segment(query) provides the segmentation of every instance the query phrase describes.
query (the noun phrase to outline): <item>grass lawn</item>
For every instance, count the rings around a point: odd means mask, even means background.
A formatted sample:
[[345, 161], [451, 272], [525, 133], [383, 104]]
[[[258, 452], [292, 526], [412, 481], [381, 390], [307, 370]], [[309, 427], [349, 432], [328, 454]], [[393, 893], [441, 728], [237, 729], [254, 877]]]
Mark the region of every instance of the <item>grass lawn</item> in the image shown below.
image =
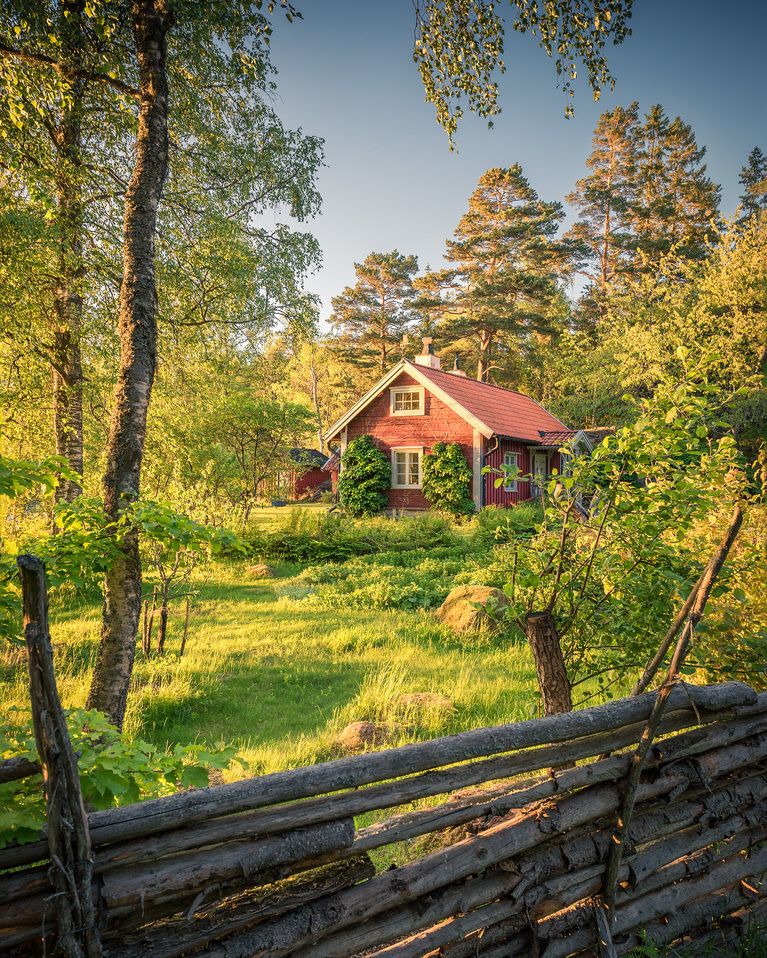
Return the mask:
[[[391, 723], [393, 744], [475, 727], [531, 718], [537, 711], [535, 674], [527, 645], [511, 637], [458, 637], [436, 622], [432, 612], [314, 608], [294, 599], [308, 590], [291, 582], [299, 566], [280, 566], [281, 579], [253, 580], [246, 578], [246, 563], [219, 564], [192, 607], [186, 654], [178, 658], [183, 621], [183, 604], [171, 611], [165, 657], [145, 659], [138, 650], [124, 729], [132, 735], [160, 745], [180, 743], [233, 744], [255, 774], [320, 761], [335, 755], [334, 739], [347, 724], [364, 719]], [[84, 706], [100, 628], [99, 604], [53, 601], [51, 623], [60, 693], [65, 707]], [[4, 704], [27, 708], [28, 688], [23, 654], [4, 650], [0, 662]], [[403, 693], [436, 691], [454, 703], [454, 712], [400, 704]], [[247, 774], [233, 765], [230, 775]]]

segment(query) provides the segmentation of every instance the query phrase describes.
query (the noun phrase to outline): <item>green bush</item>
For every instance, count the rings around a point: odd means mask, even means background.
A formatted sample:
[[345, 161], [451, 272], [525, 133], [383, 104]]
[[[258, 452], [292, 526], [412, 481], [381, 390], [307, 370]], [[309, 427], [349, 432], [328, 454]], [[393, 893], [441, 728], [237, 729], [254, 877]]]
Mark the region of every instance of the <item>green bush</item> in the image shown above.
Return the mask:
[[382, 511], [388, 504], [388, 492], [391, 485], [391, 465], [385, 454], [376, 446], [369, 434], [354, 438], [348, 445], [341, 458], [341, 472], [338, 488], [340, 500], [345, 509], [354, 517], [368, 516]]
[[[224, 769], [233, 761], [240, 761], [233, 747], [211, 750], [198, 745], [177, 746], [166, 752], [142, 741], [133, 741], [109, 724], [103, 714], [93, 710], [76, 709], [65, 711], [71, 741], [77, 757], [81, 789], [85, 801], [98, 810], [174, 793], [180, 788], [202, 788], [209, 784], [208, 767]], [[46, 821], [46, 805], [41, 773], [0, 785], [0, 849], [14, 841], [22, 844], [36, 840]], [[0, 759], [18, 757], [37, 762], [38, 757], [33, 730], [26, 721], [13, 722], [18, 709], [12, 706], [0, 724]]]
[[517, 539], [529, 539], [534, 535], [543, 521], [543, 510], [538, 502], [524, 502], [509, 508], [490, 506], [483, 508], [476, 516], [476, 530], [473, 537], [478, 541], [487, 544], [496, 544], [513, 541]]
[[431, 453], [423, 456], [422, 465], [422, 487], [424, 495], [434, 507], [453, 516], [470, 515], [474, 510], [474, 504], [469, 495], [469, 491], [472, 473], [458, 443], [437, 442], [433, 445]]
[[342, 562], [353, 556], [379, 550], [376, 542], [366, 537], [365, 532], [347, 516], [330, 513], [318, 513], [302, 509], [292, 509], [277, 523], [275, 530], [252, 540], [253, 549], [267, 558], [275, 558], [291, 562]]
[[[484, 567], [493, 561], [496, 550], [473, 552], [469, 545], [429, 548], [427, 553], [421, 547], [409, 553], [394, 551], [354, 558], [345, 563], [310, 567], [298, 576], [298, 581], [316, 587], [304, 601], [323, 608], [386, 609], [429, 609], [441, 604], [455, 584], [469, 582], [484, 583], [488, 574]], [[502, 567], [492, 573], [493, 583], [503, 584], [508, 578], [507, 565], [502, 563]]]
[[249, 543], [254, 554], [283, 561], [303, 563], [342, 563], [353, 557], [388, 552], [410, 552], [424, 548], [452, 547], [456, 544], [451, 523], [443, 517], [427, 514], [395, 520], [382, 517], [361, 521], [333, 513], [322, 513], [296, 508], [286, 513], [272, 532], [262, 532], [251, 535]]

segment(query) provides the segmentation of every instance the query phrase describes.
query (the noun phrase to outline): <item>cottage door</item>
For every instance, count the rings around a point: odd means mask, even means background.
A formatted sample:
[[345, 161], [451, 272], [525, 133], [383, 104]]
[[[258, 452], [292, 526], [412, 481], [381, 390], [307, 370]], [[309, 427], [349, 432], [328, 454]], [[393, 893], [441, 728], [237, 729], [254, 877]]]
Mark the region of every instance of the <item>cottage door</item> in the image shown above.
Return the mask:
[[533, 498], [537, 498], [541, 497], [545, 480], [547, 473], [547, 458], [545, 453], [535, 453], [533, 456], [533, 470], [532, 494]]

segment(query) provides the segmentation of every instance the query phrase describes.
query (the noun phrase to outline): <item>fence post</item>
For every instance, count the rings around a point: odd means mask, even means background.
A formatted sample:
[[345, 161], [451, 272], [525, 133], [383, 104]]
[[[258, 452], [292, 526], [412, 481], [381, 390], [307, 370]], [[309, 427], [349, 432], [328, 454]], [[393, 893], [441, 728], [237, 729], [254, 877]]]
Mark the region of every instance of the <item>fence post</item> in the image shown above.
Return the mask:
[[22, 592], [24, 633], [29, 671], [31, 707], [36, 742], [42, 768], [47, 810], [47, 830], [51, 864], [49, 876], [56, 893], [59, 947], [68, 958], [101, 958], [102, 953], [92, 897], [92, 863], [89, 830], [81, 795], [76, 757], [73, 750], [57, 689], [53, 664], [53, 655], [48, 624], [48, 607], [45, 568], [39, 559], [29, 554], [17, 558]]

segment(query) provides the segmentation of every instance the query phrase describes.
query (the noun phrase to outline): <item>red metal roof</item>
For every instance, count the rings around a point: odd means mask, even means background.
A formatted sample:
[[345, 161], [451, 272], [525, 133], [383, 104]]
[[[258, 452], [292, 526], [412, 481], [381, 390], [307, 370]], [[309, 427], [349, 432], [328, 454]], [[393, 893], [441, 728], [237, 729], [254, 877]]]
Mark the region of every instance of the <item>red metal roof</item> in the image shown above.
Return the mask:
[[[529, 396], [496, 386], [417, 364], [417, 371], [489, 428], [497, 435], [522, 440], [541, 445], [564, 444], [575, 435], [560, 421], [544, 409]], [[550, 443], [542, 439], [541, 432], [546, 435], [556, 433], [556, 442]], [[405, 367], [415, 365], [405, 361]]]
[[550, 447], [554, 447], [558, 448], [570, 442], [577, 433], [569, 430], [556, 430], [546, 431], [542, 430], [539, 432], [540, 440], [540, 445]]

